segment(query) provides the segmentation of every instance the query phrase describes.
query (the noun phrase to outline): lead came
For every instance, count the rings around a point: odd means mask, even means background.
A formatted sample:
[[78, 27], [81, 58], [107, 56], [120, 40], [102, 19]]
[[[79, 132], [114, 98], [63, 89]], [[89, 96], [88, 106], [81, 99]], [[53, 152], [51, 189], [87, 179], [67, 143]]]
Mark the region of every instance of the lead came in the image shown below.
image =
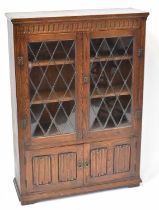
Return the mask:
[[32, 136], [36, 137], [41, 136], [57, 135], [67, 133], [75, 133], [75, 106], [76, 108], [75, 97], [75, 42], [71, 40], [67, 41], [57, 41], [35, 42], [29, 43], [28, 47], [29, 67], [30, 75], [29, 79], [30, 83], [30, 102], [31, 124], [31, 128]]
[[[131, 85], [132, 81], [133, 61], [133, 37], [119, 37], [109, 38], [91, 39], [90, 44], [90, 52], [91, 58], [90, 69], [91, 73], [90, 92], [90, 128], [93, 129], [103, 129], [117, 127], [126, 126], [130, 126], [131, 122], [131, 106], [132, 96]], [[93, 115], [95, 117], [91, 117]]]

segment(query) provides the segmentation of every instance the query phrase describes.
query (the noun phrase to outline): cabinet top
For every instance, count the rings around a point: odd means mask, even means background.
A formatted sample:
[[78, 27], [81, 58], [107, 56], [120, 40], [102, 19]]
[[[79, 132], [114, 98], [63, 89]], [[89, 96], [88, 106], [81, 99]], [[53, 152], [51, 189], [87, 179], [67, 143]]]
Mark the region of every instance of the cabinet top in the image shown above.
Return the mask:
[[35, 20], [39, 20], [41, 18], [49, 19], [52, 18], [69, 17], [88, 16], [116, 16], [125, 15], [138, 16], [142, 16], [147, 17], [149, 13], [136, 9], [131, 8], [127, 8], [119, 9], [121, 8], [117, 8], [115, 9], [95, 9], [87, 10], [89, 9], [81, 10], [72, 10], [56, 11], [30, 12], [22, 12], [10, 13], [6, 13], [7, 18], [11, 21], [14, 22], [22, 22], [26, 20], [29, 21]]

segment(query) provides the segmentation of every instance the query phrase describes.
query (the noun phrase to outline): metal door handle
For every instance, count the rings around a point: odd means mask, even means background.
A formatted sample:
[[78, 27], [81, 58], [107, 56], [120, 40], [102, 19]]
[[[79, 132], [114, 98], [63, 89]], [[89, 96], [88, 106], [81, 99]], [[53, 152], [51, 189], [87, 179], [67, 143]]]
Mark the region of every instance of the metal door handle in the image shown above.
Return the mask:
[[80, 168], [84, 167], [83, 166], [83, 161], [78, 161], [77, 166]]
[[86, 161], [79, 161], [77, 162], [77, 166], [80, 168], [87, 168], [89, 165], [89, 161], [85, 160]]
[[88, 76], [84, 76], [83, 79], [84, 84], [88, 84], [89, 82], [89, 77]]
[[89, 163], [86, 159], [84, 162], [84, 166], [85, 168], [89, 166]]

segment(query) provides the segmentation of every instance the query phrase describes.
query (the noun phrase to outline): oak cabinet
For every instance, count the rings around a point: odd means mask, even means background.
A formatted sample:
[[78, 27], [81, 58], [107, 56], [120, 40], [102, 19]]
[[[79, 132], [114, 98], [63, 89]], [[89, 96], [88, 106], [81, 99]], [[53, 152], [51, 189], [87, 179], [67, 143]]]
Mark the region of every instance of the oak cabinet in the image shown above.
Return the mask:
[[134, 186], [139, 185], [140, 181], [139, 169], [140, 159], [141, 126], [143, 85], [145, 28], [147, 13], [132, 9], [114, 10], [88, 10], [74, 12], [68, 11], [64, 12], [22, 13], [7, 14], [8, 20], [10, 55], [13, 118], [15, 163], [15, 177], [14, 181], [21, 204], [30, 203], [45, 199], [105, 189], [127, 186]]

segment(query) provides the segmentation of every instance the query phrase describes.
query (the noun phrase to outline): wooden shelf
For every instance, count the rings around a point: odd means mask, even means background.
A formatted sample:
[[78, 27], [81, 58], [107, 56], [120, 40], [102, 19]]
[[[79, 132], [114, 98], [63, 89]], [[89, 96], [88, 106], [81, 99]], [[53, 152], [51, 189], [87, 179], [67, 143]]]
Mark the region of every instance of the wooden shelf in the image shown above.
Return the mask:
[[130, 94], [126, 88], [123, 88], [121, 91], [121, 86], [116, 86], [114, 89], [113, 87], [114, 91], [110, 90], [109, 89], [106, 94], [105, 91], [106, 93], [106, 88], [104, 87], [103, 89], [103, 87], [98, 89], [94, 91], [93, 95], [91, 96], [92, 100], [94, 98], [109, 97], [115, 96], [118, 95], [130, 95]]
[[74, 64], [75, 63], [74, 59], [67, 60], [65, 59], [58, 59], [54, 60], [50, 60], [52, 61], [48, 60], [42, 60], [31, 62], [29, 62], [29, 66], [30, 68], [40, 66], [49, 66], [47, 65], [52, 66], [57, 65], [70, 64]]
[[[32, 104], [50, 103], [54, 102], [63, 101], [69, 101], [74, 100], [75, 96], [75, 91], [73, 90], [71, 90], [71, 95], [69, 91], [64, 97], [64, 91], [59, 91], [55, 93], [52, 93], [50, 97], [48, 99], [49, 93], [48, 91], [44, 91], [40, 92], [40, 96], [37, 95], [32, 102]], [[120, 89], [121, 91], [121, 86], [118, 86], [114, 88], [114, 92], [110, 90], [105, 93], [106, 89], [105, 87], [100, 88], [94, 92], [95, 93], [91, 96], [92, 100], [94, 98], [108, 97], [115, 96], [120, 94], [121, 95], [129, 95], [129, 93], [127, 89], [125, 88], [124, 87], [121, 92]]]
[[[70, 101], [74, 99], [73, 97], [75, 96], [75, 91], [73, 90], [72, 89], [70, 94], [70, 92], [65, 93], [65, 91], [57, 91], [56, 93], [52, 93], [49, 97], [49, 93], [48, 91], [44, 91], [40, 92], [40, 96], [38, 95], [36, 96], [32, 102], [32, 104], [50, 103], [54, 102], [63, 101]], [[65, 94], [65, 95], [66, 96], [63, 95]]]
[[[30, 68], [40, 66], [46, 66], [50, 65], [51, 66], [57, 65], [70, 64], [74, 64], [75, 62], [75, 60], [73, 59], [65, 60], [67, 59], [56, 59], [54, 60], [50, 60], [52, 61], [46, 60], [42, 60], [31, 62], [29, 62], [29, 66]], [[92, 57], [91, 57], [90, 61], [91, 63], [94, 62], [111, 61], [126, 60], [128, 60], [132, 58], [132, 56], [128, 55], [126, 56], [104, 56], [94, 57], [96, 58]]]
[[128, 55], [124, 56], [105, 56], [91, 57], [90, 61], [91, 59], [91, 63], [94, 62], [110, 61], [124, 60], [128, 60], [132, 58], [132, 56], [131, 55]]

